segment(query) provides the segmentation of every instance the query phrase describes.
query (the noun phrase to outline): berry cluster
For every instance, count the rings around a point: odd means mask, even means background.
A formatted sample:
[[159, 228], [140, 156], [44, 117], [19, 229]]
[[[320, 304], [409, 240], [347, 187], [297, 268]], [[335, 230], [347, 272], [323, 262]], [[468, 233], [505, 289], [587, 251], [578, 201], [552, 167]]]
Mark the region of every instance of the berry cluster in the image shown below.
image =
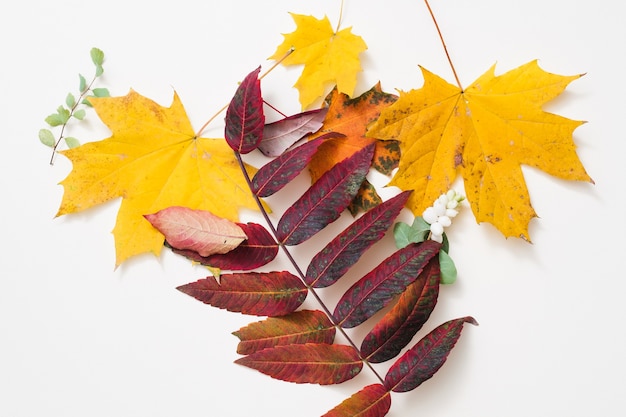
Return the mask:
[[426, 223], [430, 224], [430, 239], [434, 240], [440, 243], [443, 241], [444, 228], [450, 226], [453, 218], [458, 214], [459, 203], [464, 200], [463, 196], [459, 194], [454, 190], [449, 190], [447, 193], [443, 194], [436, 200], [432, 206], [425, 209], [422, 215], [423, 218]]

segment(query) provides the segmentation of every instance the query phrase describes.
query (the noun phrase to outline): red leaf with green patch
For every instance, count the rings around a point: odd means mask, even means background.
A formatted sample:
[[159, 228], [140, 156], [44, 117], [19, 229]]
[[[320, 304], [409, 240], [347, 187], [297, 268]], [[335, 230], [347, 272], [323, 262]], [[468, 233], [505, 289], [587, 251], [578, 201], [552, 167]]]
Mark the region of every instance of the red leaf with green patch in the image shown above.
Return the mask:
[[365, 251], [382, 238], [402, 209], [410, 194], [410, 191], [401, 193], [367, 212], [336, 237], [323, 249], [313, 257], [306, 271], [305, 282], [309, 285], [318, 288], [326, 287], [334, 283], [347, 272], [349, 268], [357, 262]]
[[253, 178], [251, 184], [252, 192], [261, 197], [268, 197], [281, 189], [297, 176], [306, 167], [317, 150], [325, 140], [331, 137], [337, 137], [341, 135], [331, 132], [312, 141], [307, 142], [286, 152], [260, 168]]
[[261, 94], [260, 81], [258, 77], [260, 70], [260, 66], [246, 76], [237, 89], [234, 96], [228, 106], [225, 118], [225, 137], [226, 141], [231, 148], [241, 154], [245, 154], [255, 150], [262, 139], [265, 121], [265, 117], [263, 111], [263, 99]]
[[278, 346], [260, 351], [236, 360], [237, 363], [259, 371], [276, 379], [297, 383], [313, 383], [323, 385], [338, 384], [354, 378], [361, 371], [363, 363], [359, 357], [357, 350], [350, 346], [336, 344], [314, 343]]
[[337, 331], [324, 312], [317, 310], [302, 310], [278, 317], [271, 317], [259, 322], [250, 324], [232, 333], [240, 339], [236, 353], [247, 355], [264, 349], [282, 345], [313, 343], [333, 343]]
[[384, 384], [388, 390], [396, 392], [406, 392], [414, 389], [434, 375], [445, 362], [451, 350], [455, 345], [460, 336], [465, 323], [478, 324], [473, 317], [468, 316], [445, 322], [429, 333], [412, 348], [403, 354], [392, 366], [385, 377]]
[[307, 295], [307, 290], [300, 279], [287, 271], [261, 273], [257, 272], [222, 274], [219, 282], [212, 276], [176, 288], [182, 292], [210, 305], [230, 311], [259, 316], [278, 316], [292, 313], [303, 303]]
[[350, 157], [337, 164], [317, 181], [290, 207], [284, 213], [277, 226], [277, 239], [287, 245], [296, 245], [310, 238], [329, 224], [338, 219], [342, 212], [354, 197], [369, 170], [374, 148], [371, 144]]
[[329, 108], [321, 108], [313, 110], [302, 112], [298, 114], [286, 117], [278, 121], [266, 124], [263, 131], [263, 138], [257, 148], [265, 155], [271, 157], [276, 157], [280, 155], [294, 144], [307, 135], [317, 132], [323, 126], [323, 121]]
[[391, 396], [388, 390], [382, 384], [373, 384], [365, 387], [322, 416], [323, 417], [383, 417], [387, 414], [391, 406]]
[[261, 225], [254, 223], [237, 223], [248, 237], [234, 249], [224, 254], [217, 254], [205, 257], [192, 250], [181, 250], [172, 247], [172, 251], [189, 259], [200, 264], [224, 270], [232, 270], [249, 271], [265, 265], [273, 260], [276, 256], [278, 252], [278, 244], [266, 228]]
[[422, 327], [428, 319], [436, 304], [439, 292], [440, 279], [439, 256], [433, 256], [416, 281], [409, 285], [406, 290], [402, 293], [394, 307], [382, 318], [364, 338], [360, 349], [363, 356], [373, 363], [381, 363], [398, 355], [402, 349], [408, 345], [413, 337]]
[[413, 243], [397, 251], [386, 259], [347, 290], [338, 302], [333, 315], [337, 323], [345, 328], [355, 327], [365, 321], [387, 305], [407, 288], [407, 286], [414, 282], [431, 259], [438, 254], [441, 245], [434, 241], [428, 240], [417, 244]]

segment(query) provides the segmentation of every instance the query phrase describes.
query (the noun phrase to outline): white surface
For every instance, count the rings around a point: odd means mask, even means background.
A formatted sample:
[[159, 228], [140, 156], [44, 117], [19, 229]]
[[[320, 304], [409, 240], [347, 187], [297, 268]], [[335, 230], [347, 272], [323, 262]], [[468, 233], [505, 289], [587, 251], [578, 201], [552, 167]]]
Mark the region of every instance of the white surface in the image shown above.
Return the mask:
[[[132, 88], [168, 107], [176, 89], [196, 129], [231, 97], [237, 81], [271, 55], [284, 34], [295, 29], [288, 11], [338, 20], [339, 1], [177, 1], [173, 2], [123, 1], [96, 2], [27, 0], [13, 3], [0, 17], [0, 99], [4, 155], [0, 164], [2, 245], [0, 260], [0, 416], [127, 417], [164, 417], [319, 416], [372, 380], [366, 370], [351, 383], [330, 387], [289, 384], [234, 364], [237, 339], [229, 333], [256, 319], [213, 309], [173, 289], [206, 274], [165, 251], [162, 258], [141, 257], [114, 270], [113, 228], [118, 201], [79, 215], [54, 219], [62, 194], [61, 181], [71, 168], [62, 156], [53, 167], [48, 165], [49, 152], [36, 139], [44, 119], [77, 85], [77, 73], [92, 74], [88, 51], [94, 45], [106, 52], [104, 85], [115, 95], [124, 95]], [[531, 224], [532, 245], [502, 238], [490, 225], [478, 226], [467, 209], [449, 232], [452, 254], [460, 273], [458, 283], [445, 289], [425, 331], [448, 319], [470, 314], [479, 321], [480, 327], [467, 326], [449, 360], [435, 377], [410, 394], [394, 395], [390, 416], [485, 417], [624, 416], [625, 362], [623, 243], [624, 44], [623, 3], [569, 1], [435, 0], [431, 2], [462, 81], [466, 86], [496, 62], [498, 74], [537, 58], [545, 70], [565, 75], [587, 72], [548, 108], [567, 117], [589, 121], [574, 132], [581, 160], [597, 184], [568, 183], [532, 170], [525, 170], [534, 206], [540, 217]], [[360, 92], [380, 79], [384, 90], [420, 88], [419, 64], [453, 82], [452, 76], [425, 5], [419, 1], [346, 0], [343, 22], [368, 43]], [[291, 87], [300, 71], [279, 69], [262, 82], [267, 99], [289, 113], [298, 111], [297, 94]], [[91, 112], [88, 132], [74, 131], [79, 138], [100, 139], [109, 135]]]

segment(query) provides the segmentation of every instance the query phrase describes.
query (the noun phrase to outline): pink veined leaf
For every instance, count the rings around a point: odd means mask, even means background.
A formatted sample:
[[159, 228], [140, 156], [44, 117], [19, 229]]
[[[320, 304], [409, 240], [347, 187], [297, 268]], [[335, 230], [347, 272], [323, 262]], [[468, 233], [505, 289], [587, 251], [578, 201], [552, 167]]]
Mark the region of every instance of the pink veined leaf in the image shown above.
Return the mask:
[[285, 245], [296, 245], [310, 238], [329, 224], [338, 219], [343, 211], [350, 203], [358, 191], [369, 170], [374, 150], [374, 144], [372, 143], [337, 164], [323, 175], [290, 207], [284, 213], [277, 226], [277, 239]]
[[236, 353], [247, 355], [269, 348], [282, 345], [313, 343], [325, 343], [330, 344], [334, 341], [336, 330], [324, 312], [317, 310], [300, 310], [284, 316], [268, 318], [262, 321], [250, 324], [232, 333], [240, 339]]
[[323, 417], [384, 417], [388, 412], [391, 406], [391, 396], [389, 391], [381, 384], [372, 384], [365, 387], [322, 416]]
[[263, 111], [263, 101], [261, 93], [260, 82], [258, 77], [260, 70], [260, 66], [245, 77], [238, 87], [233, 98], [229, 104], [225, 118], [225, 137], [226, 141], [232, 149], [241, 154], [245, 154], [257, 149], [258, 145], [262, 139], [265, 121], [265, 117]]
[[299, 113], [265, 125], [263, 132], [263, 138], [258, 147], [263, 154], [270, 157], [277, 157], [294, 144], [307, 135], [317, 132], [323, 125], [324, 119], [328, 111], [328, 107], [316, 109]]
[[226, 253], [234, 249], [247, 238], [241, 227], [235, 223], [215, 215], [207, 211], [191, 209], [186, 207], [174, 206], [144, 216], [152, 225], [163, 234], [169, 245], [175, 248], [192, 250], [203, 256], [219, 253], [220, 254]]
[[230, 311], [259, 316], [279, 316], [294, 312], [304, 301], [307, 295], [307, 289], [299, 278], [287, 271], [262, 273], [256, 272], [222, 274], [219, 282], [212, 276], [176, 288], [182, 292], [204, 303]]
[[312, 287], [320, 288], [330, 286], [346, 273], [348, 269], [358, 261], [364, 252], [376, 242], [382, 238], [406, 203], [411, 191], [405, 191], [368, 211], [354, 222], [313, 257], [306, 271], [305, 282]]
[[323, 385], [338, 384], [354, 378], [361, 371], [363, 364], [359, 357], [357, 350], [350, 346], [337, 344], [314, 343], [294, 344], [266, 349], [238, 359], [234, 362], [259, 371], [276, 379], [297, 383], [311, 383]]
[[204, 257], [192, 250], [180, 250], [172, 247], [172, 251], [189, 259], [200, 264], [224, 270], [234, 270], [247, 271], [255, 269], [265, 265], [272, 261], [276, 256], [278, 252], [278, 245], [269, 231], [261, 225], [256, 223], [237, 223], [248, 237], [239, 246], [227, 253], [223, 254], [216, 254]]
[[434, 375], [445, 362], [451, 350], [455, 345], [460, 336], [465, 323], [479, 325], [473, 317], [467, 316], [445, 322], [436, 328], [419, 341], [415, 346], [403, 354], [392, 366], [385, 377], [384, 384], [388, 390], [396, 392], [406, 392], [414, 389]]
[[431, 258], [437, 255], [441, 245], [433, 240], [427, 240], [421, 243], [413, 243], [395, 252], [346, 291], [337, 304], [333, 315], [336, 321], [341, 327], [348, 328], [357, 326], [372, 316], [387, 305], [407, 288], [410, 284], [416, 280]]
[[363, 356], [373, 363], [380, 363], [397, 356], [403, 348], [409, 344], [415, 334], [419, 331], [429, 318], [436, 304], [439, 292], [440, 278], [439, 257], [434, 255], [417, 280], [408, 286], [406, 290], [402, 293], [394, 307], [382, 318], [364, 338], [360, 349]]
[[259, 169], [252, 180], [252, 192], [261, 197], [268, 197], [281, 189], [297, 176], [308, 164], [319, 147], [326, 139], [338, 137], [344, 137], [344, 135], [334, 132], [330, 132], [284, 153]]

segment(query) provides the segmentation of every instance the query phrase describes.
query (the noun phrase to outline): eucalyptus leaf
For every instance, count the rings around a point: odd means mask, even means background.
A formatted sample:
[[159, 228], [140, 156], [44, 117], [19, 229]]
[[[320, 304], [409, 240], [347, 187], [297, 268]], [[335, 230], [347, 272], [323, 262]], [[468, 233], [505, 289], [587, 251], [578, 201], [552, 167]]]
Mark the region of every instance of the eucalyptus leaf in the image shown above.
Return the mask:
[[85, 78], [82, 74], [79, 74], [79, 90], [82, 94], [83, 93], [87, 90], [87, 82]]
[[76, 138], [72, 137], [65, 137], [64, 140], [69, 149], [74, 148], [80, 146], [80, 142]]
[[96, 70], [95, 75], [96, 77], [100, 77], [103, 74], [104, 70], [102, 66], [101, 65], [97, 65], [99, 66], [96, 66]]
[[57, 113], [55, 113], [50, 115], [45, 118], [45, 122], [52, 127], [63, 125], [66, 121], [64, 118]]
[[93, 95], [96, 97], [108, 97], [110, 96], [109, 92], [107, 88], [94, 88], [92, 91]]
[[72, 93], [68, 93], [66, 97], [65, 104], [66, 102], [67, 107], [72, 108], [76, 104], [76, 100], [74, 95]]
[[104, 60], [104, 55], [103, 51], [95, 47], [90, 50], [91, 59], [95, 66], [100, 66], [103, 64]]
[[83, 109], [78, 109], [73, 113], [73, 117], [79, 120], [83, 120], [85, 118], [86, 114], [85, 110]]
[[39, 138], [41, 142], [42, 143], [47, 146], [52, 147], [56, 144], [56, 140], [52, 132], [48, 129], [41, 129], [39, 132]]

